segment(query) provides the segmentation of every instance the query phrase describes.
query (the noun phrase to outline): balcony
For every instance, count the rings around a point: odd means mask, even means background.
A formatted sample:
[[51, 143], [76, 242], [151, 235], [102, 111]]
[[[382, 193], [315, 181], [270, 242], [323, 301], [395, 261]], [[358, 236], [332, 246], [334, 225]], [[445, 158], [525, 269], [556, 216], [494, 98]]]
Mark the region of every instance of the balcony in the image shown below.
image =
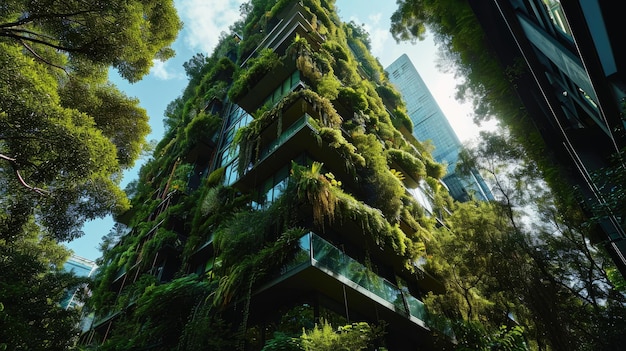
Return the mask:
[[248, 91], [236, 101], [238, 105], [246, 111], [251, 114], [262, 106], [269, 93], [275, 91], [288, 78], [297, 70], [295, 60], [290, 58], [284, 57], [278, 67], [265, 75], [251, 86], [250, 90]]
[[262, 298], [263, 294], [275, 297], [283, 291], [289, 291], [290, 296], [296, 290], [315, 290], [337, 301], [343, 301], [350, 310], [361, 315], [384, 319], [389, 321], [397, 320], [409, 330], [415, 330], [415, 326], [424, 332], [429, 330], [425, 322], [426, 316], [426, 311], [422, 302], [410, 294], [406, 289], [400, 288], [387, 280], [379, 276], [362, 264], [350, 257], [316, 234], [311, 232], [303, 236], [299, 242], [299, 250], [291, 263], [282, 268], [280, 276], [262, 288], [256, 293]]
[[287, 118], [287, 114], [283, 114], [283, 124], [288, 127], [277, 137], [277, 123], [273, 123], [261, 133], [260, 149], [256, 158], [252, 160], [250, 165], [233, 185], [243, 191], [252, 191], [263, 181], [274, 174], [280, 168], [304, 153], [314, 159], [324, 163], [327, 168], [333, 172], [338, 179], [352, 179], [345, 166], [345, 159], [332, 147], [321, 142], [316, 128], [310, 120], [314, 119], [307, 113], [305, 113], [293, 122]]
[[311, 118], [308, 114], [305, 114], [300, 118], [288, 128], [277, 138], [263, 148], [259, 153], [259, 162], [263, 160], [292, 137], [300, 130], [306, 127], [314, 128], [309, 122]]
[[319, 50], [324, 39], [314, 28], [310, 21], [314, 17], [300, 2], [294, 5], [290, 6], [288, 10], [276, 16], [277, 18], [281, 18], [279, 23], [275, 25], [265, 38], [259, 44], [252, 54], [241, 64], [242, 68], [246, 65], [248, 60], [253, 57], [264, 48], [270, 48], [275, 52], [281, 55], [285, 52], [286, 48], [292, 43], [293, 38], [297, 35], [306, 38], [309, 43], [315, 50]]
[[315, 139], [316, 131], [314, 127], [308, 123], [310, 116], [305, 114], [284, 131], [280, 136], [261, 148], [256, 159], [252, 160], [250, 165], [233, 185], [245, 191], [251, 191], [255, 188], [257, 181], [262, 181], [266, 179], [274, 173], [278, 169], [299, 155], [305, 150], [307, 145], [316, 144]]
[[399, 313], [411, 318], [418, 324], [425, 326], [423, 321], [425, 320], [426, 312], [422, 302], [396, 286], [387, 280], [377, 275], [362, 264], [346, 255], [328, 242], [314, 233], [310, 233], [301, 239], [301, 248], [305, 250], [308, 246], [312, 261], [312, 265], [327, 271], [331, 274], [340, 276], [355, 284], [356, 289], [365, 295], [369, 295], [382, 304], [394, 310]]

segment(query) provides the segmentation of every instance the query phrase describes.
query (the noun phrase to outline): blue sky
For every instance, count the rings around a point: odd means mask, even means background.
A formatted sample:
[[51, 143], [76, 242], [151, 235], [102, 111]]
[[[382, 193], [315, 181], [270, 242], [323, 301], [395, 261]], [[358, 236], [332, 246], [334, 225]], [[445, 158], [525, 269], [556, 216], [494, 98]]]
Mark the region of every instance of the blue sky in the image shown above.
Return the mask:
[[[182, 65], [196, 53], [202, 52], [208, 55], [212, 52], [220, 33], [228, 30], [229, 26], [239, 18], [239, 6], [244, 0], [175, 0], [179, 15], [184, 23], [184, 27], [173, 46], [177, 53], [175, 57], [166, 62], [156, 62], [149, 75], [139, 82], [131, 84], [112, 74], [110, 79], [129, 96], [139, 98], [141, 106], [147, 110], [152, 130], [148, 140], [160, 140], [163, 134], [163, 113], [167, 105], [181, 94], [187, 84], [187, 80]], [[469, 142], [475, 138], [480, 128], [474, 124], [469, 116], [471, 109], [468, 105], [461, 104], [454, 99], [456, 81], [451, 73], [443, 73], [437, 66], [437, 51], [429, 36], [425, 41], [414, 44], [408, 43], [397, 44], [389, 32], [390, 18], [396, 7], [395, 1], [365, 0], [336, 0], [336, 6], [341, 19], [346, 22], [352, 20], [359, 24], [363, 24], [370, 34], [373, 54], [385, 68], [403, 54], [408, 55], [462, 142]], [[112, 219], [108, 217], [87, 223], [84, 228], [85, 235], [65, 245], [78, 255], [93, 260], [97, 259], [101, 254], [98, 248], [102, 236], [106, 235], [113, 225]], [[139, 159], [136, 166], [126, 172], [122, 183], [122, 187], [137, 177], [137, 173], [143, 161]]]

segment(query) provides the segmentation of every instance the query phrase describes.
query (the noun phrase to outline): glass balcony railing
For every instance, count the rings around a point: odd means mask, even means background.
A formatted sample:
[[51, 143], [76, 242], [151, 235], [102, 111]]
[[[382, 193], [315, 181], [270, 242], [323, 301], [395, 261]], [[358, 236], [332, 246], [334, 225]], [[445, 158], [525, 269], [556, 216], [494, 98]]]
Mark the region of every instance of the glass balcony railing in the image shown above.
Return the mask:
[[292, 260], [288, 263], [282, 267], [281, 275], [286, 273], [299, 266], [306, 263], [310, 265], [311, 261], [311, 233], [309, 233], [300, 238], [299, 243], [299, 249]]
[[310, 263], [318, 267], [324, 268], [342, 276], [394, 306], [395, 310], [406, 315], [410, 315], [417, 318], [422, 321], [425, 321], [426, 311], [423, 303], [419, 300], [408, 293], [405, 289], [401, 289], [392, 283], [376, 274], [370, 270], [364, 265], [348, 256], [325, 240], [314, 233], [310, 233], [303, 236], [300, 240], [299, 244], [300, 250], [289, 264], [284, 267], [282, 273], [286, 273], [292, 269], [305, 263]]
[[313, 259], [317, 261], [318, 265], [328, 269], [343, 276], [393, 305], [398, 310], [406, 314], [407, 310], [403, 301], [402, 292], [394, 285], [388, 281], [378, 276], [362, 264], [346, 255], [338, 249], [323, 239], [316, 235], [312, 235]]
[[419, 300], [411, 295], [404, 293], [403, 295], [408, 306], [410, 315], [415, 317], [423, 321], [427, 320], [426, 319], [426, 310], [424, 304]]

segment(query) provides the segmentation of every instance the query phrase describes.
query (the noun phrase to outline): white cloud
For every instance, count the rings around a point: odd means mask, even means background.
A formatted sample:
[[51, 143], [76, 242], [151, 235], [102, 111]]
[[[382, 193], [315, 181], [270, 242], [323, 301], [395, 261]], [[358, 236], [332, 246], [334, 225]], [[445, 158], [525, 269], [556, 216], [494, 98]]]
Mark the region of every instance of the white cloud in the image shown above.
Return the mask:
[[378, 27], [379, 28], [367, 29], [370, 34], [371, 50], [372, 54], [376, 57], [381, 57], [385, 52], [388, 47], [387, 43], [392, 39], [388, 30]]
[[168, 65], [169, 61], [163, 61], [155, 59], [153, 61], [153, 65], [149, 73], [158, 79], [163, 80], [168, 80], [172, 79], [181, 78], [181, 75], [179, 74], [168, 71]]
[[372, 14], [368, 16], [368, 18], [370, 21], [372, 25], [378, 26], [380, 24], [381, 16], [382, 18], [382, 13], [377, 13], [379, 14]]
[[182, 35], [184, 36], [184, 41], [192, 51], [199, 51], [210, 55], [218, 41], [219, 35], [222, 31], [227, 31], [229, 26], [240, 18], [239, 7], [245, 0], [177, 0], [176, 5], [180, 17], [184, 24]]

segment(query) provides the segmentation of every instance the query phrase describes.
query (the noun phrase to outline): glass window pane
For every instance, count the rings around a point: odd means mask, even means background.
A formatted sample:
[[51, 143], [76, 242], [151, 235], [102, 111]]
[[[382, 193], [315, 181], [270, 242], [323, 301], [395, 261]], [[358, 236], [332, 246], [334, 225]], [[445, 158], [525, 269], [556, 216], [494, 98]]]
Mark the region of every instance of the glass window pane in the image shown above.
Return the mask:
[[275, 182], [280, 182], [285, 179], [289, 176], [289, 167], [290, 166], [286, 165], [280, 168], [273, 178], [275, 178]]
[[273, 194], [272, 197], [272, 201], [274, 201], [283, 193], [286, 188], [287, 181], [285, 180], [287, 179], [283, 179], [283, 180], [276, 184], [272, 189]]
[[228, 185], [232, 185], [238, 178], [237, 164], [238, 164], [237, 160], [236, 159], [229, 165], [228, 165], [225, 171], [225, 184]]
[[232, 145], [229, 147], [228, 158], [229, 162], [230, 161], [235, 159], [239, 153], [239, 145], [234, 145], [230, 144]]
[[220, 154], [220, 166], [222, 167], [226, 165], [231, 161], [229, 155], [230, 153], [228, 148], [225, 149], [224, 148]]
[[562, 7], [559, 1], [553, 0], [544, 0], [544, 3], [548, 11], [548, 13], [554, 25], [564, 33], [571, 37], [571, 30], [565, 18]]
[[235, 128], [231, 128], [226, 134], [224, 142], [224, 146], [231, 143], [234, 138], [235, 132]]
[[273, 104], [274, 104], [280, 100], [281, 96], [281, 87], [279, 87], [274, 91], [273, 98]]

